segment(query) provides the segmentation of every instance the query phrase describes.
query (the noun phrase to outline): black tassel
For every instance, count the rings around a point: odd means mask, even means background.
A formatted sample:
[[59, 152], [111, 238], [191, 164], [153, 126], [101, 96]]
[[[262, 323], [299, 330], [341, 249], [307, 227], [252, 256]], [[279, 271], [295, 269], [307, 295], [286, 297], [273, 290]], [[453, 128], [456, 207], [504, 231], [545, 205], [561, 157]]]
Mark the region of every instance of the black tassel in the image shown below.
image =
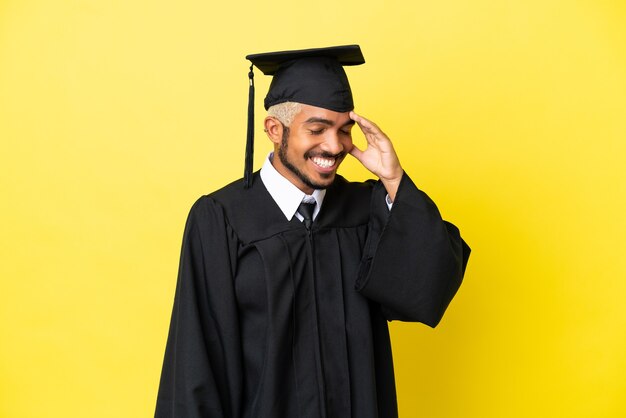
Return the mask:
[[249, 79], [249, 91], [248, 114], [247, 136], [245, 156], [244, 179], [244, 188], [247, 189], [252, 185], [252, 172], [254, 148], [254, 82], [253, 65], [251, 65], [248, 75]]

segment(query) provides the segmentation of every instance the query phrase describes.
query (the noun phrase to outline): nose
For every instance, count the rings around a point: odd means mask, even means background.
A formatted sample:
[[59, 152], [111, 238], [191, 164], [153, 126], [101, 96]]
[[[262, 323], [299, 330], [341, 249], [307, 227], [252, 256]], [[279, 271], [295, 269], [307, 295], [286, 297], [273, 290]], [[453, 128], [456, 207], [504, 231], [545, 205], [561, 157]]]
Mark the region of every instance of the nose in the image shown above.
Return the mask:
[[330, 130], [325, 137], [324, 143], [320, 144], [320, 148], [324, 151], [333, 154], [338, 154], [345, 150], [345, 145], [342, 140], [342, 139], [338, 133], [334, 131]]

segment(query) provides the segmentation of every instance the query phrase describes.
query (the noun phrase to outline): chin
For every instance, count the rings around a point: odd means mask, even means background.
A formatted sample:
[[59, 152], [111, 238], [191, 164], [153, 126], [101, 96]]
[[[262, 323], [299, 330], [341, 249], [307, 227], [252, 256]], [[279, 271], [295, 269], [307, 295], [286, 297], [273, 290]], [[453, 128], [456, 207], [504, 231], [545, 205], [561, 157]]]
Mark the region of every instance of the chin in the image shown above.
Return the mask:
[[328, 187], [334, 182], [336, 175], [336, 173], [330, 173], [322, 176], [316, 181], [318, 190], [319, 189], [324, 189]]
[[327, 173], [323, 174], [315, 173], [315, 176], [303, 175], [299, 172], [297, 176], [301, 182], [308, 187], [314, 189], [325, 189], [330, 186], [333, 182], [335, 178], [335, 172], [331, 173]]
[[320, 175], [320, 177], [319, 181], [322, 183], [332, 183], [336, 175], [336, 174], [334, 171], [333, 173], [329, 173]]

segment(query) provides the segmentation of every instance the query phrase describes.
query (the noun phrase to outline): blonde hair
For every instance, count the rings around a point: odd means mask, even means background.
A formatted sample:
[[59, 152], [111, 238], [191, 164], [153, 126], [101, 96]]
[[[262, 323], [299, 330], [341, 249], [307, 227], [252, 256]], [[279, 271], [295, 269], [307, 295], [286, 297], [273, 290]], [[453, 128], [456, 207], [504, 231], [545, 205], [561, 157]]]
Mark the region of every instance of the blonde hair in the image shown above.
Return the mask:
[[268, 110], [268, 115], [274, 117], [280, 121], [284, 126], [289, 127], [293, 121], [296, 115], [301, 111], [302, 105], [297, 102], [285, 102], [271, 106]]

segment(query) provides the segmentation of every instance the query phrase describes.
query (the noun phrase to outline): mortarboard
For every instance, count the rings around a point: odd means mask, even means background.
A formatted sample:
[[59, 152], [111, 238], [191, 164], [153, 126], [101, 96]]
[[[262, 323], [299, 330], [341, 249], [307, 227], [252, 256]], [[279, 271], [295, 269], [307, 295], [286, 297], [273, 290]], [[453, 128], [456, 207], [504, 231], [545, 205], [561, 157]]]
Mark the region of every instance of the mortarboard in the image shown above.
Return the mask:
[[289, 101], [306, 104], [339, 112], [346, 112], [354, 109], [354, 105], [350, 86], [343, 66], [359, 65], [366, 62], [358, 45], [345, 45], [332, 47], [285, 51], [247, 55], [246, 58], [251, 62], [249, 74], [250, 85], [249, 89], [248, 120], [244, 177], [244, 187], [248, 188], [252, 181], [252, 165], [254, 141], [254, 80], [253, 67], [255, 66], [266, 75], [274, 76], [263, 104], [266, 110], [274, 105]]

